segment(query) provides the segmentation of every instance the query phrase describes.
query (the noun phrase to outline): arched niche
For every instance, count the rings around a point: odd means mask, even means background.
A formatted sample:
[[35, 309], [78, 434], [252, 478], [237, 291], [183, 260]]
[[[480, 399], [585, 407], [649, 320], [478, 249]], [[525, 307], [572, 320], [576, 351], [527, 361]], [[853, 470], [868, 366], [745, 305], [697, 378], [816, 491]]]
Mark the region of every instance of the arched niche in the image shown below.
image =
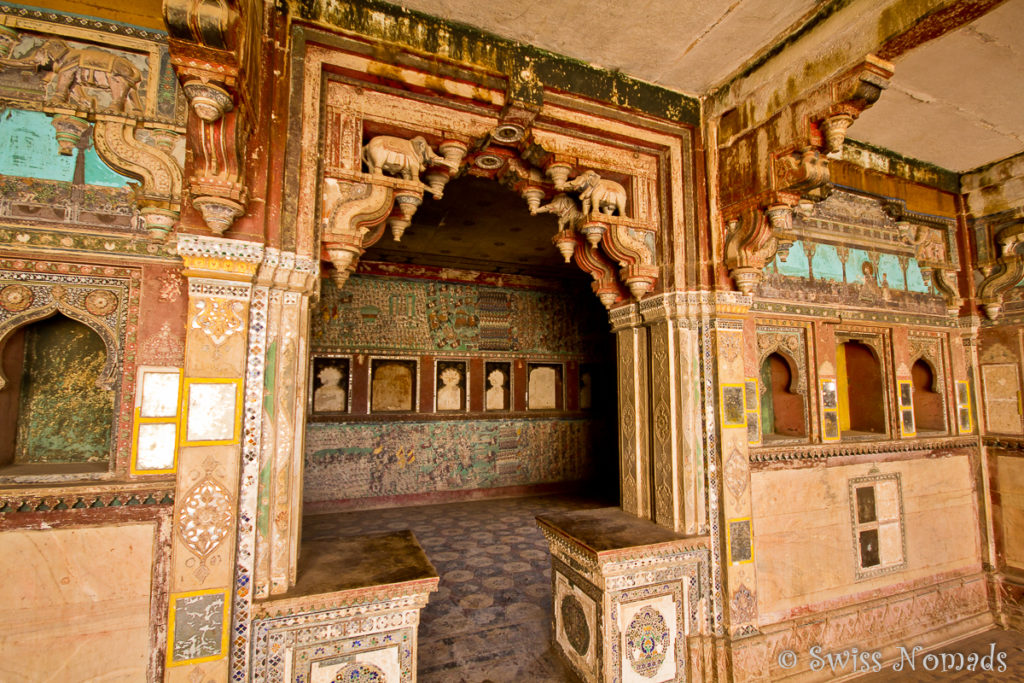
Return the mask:
[[886, 418], [886, 384], [883, 364], [874, 346], [862, 340], [847, 340], [838, 346], [840, 373], [839, 412], [840, 426], [845, 436], [873, 434], [883, 435], [887, 433]]
[[799, 372], [795, 361], [782, 352], [775, 350], [765, 355], [761, 361], [762, 407], [762, 425], [765, 441], [774, 438], [790, 438], [805, 437], [807, 433], [805, 397], [799, 393]]
[[945, 415], [945, 405], [943, 395], [943, 388], [939, 373], [935, 372], [934, 365], [924, 358], [920, 357], [914, 361], [911, 367], [911, 374], [913, 389], [913, 409], [917, 433], [928, 432], [945, 433], [947, 429]]
[[6, 376], [4, 388], [0, 390], [0, 454], [0, 467], [36, 468], [53, 465], [99, 465], [105, 469], [110, 459], [115, 393], [105, 375], [112, 356], [110, 345], [93, 327], [53, 309], [48, 315], [37, 312], [14, 329], [9, 325], [0, 342], [0, 364]]

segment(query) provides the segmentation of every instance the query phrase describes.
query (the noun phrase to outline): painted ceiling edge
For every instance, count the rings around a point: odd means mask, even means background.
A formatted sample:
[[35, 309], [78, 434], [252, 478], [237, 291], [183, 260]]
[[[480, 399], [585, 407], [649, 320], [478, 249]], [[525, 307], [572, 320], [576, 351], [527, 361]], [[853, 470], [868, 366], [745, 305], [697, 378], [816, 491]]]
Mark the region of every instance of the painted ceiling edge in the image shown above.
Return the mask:
[[630, 109], [659, 118], [696, 127], [700, 125], [701, 105], [699, 98], [637, 79], [617, 71], [605, 70], [581, 61], [498, 36], [471, 26], [438, 18], [376, 0], [339, 0], [328, 3], [323, 0], [281, 0], [283, 9], [298, 19], [351, 32], [420, 53], [432, 59], [473, 66], [512, 77], [525, 69], [533, 73], [541, 86], [595, 100], [621, 108]]

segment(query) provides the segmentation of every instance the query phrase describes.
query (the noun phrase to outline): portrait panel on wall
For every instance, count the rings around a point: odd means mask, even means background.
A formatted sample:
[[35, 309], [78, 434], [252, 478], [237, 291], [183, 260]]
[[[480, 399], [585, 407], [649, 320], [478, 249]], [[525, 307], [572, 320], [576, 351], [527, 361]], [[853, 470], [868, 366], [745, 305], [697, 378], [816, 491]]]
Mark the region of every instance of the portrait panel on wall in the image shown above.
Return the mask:
[[371, 412], [391, 412], [414, 411], [416, 407], [416, 393], [417, 361], [374, 358], [371, 362]]
[[487, 411], [510, 410], [511, 382], [511, 364], [507, 362], [486, 362], [485, 367], [485, 374], [486, 386], [484, 406]]
[[348, 412], [350, 389], [350, 359], [342, 357], [329, 357], [313, 356], [311, 364], [311, 412], [315, 414]]
[[837, 384], [835, 380], [830, 379], [821, 381], [822, 402], [824, 409], [837, 408]]
[[527, 404], [529, 410], [561, 410], [563, 406], [563, 391], [562, 364], [528, 363], [528, 381]]
[[728, 427], [741, 426], [746, 427], [746, 420], [744, 408], [745, 404], [744, 394], [745, 390], [744, 385], [723, 385], [721, 389], [722, 399], [722, 410], [724, 426]]
[[915, 434], [916, 430], [914, 418], [914, 413], [912, 409], [903, 409], [901, 411], [902, 429], [904, 434]]
[[837, 411], [833, 410], [824, 411], [822, 415], [823, 431], [824, 438], [829, 439], [838, 439], [840, 435], [839, 432], [839, 424]]
[[437, 411], [462, 411], [466, 410], [467, 365], [466, 361], [444, 361], [438, 360], [435, 365], [435, 407]]
[[912, 407], [912, 384], [908, 381], [899, 381], [900, 395], [900, 403], [901, 407]]
[[963, 405], [968, 403], [969, 399], [969, 392], [968, 383], [965, 381], [957, 381], [957, 399], [958, 403]]

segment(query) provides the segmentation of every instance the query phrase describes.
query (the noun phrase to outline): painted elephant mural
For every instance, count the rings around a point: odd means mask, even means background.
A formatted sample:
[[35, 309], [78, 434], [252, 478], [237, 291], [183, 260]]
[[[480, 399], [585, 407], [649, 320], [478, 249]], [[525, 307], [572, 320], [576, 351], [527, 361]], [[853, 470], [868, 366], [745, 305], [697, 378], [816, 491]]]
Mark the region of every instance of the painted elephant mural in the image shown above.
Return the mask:
[[400, 175], [404, 180], [418, 180], [420, 174], [429, 164], [440, 164], [448, 166], [448, 162], [434, 151], [421, 135], [408, 140], [392, 136], [383, 135], [372, 138], [363, 148], [363, 158], [370, 174], [380, 174], [384, 173]]
[[583, 215], [589, 215], [592, 210], [611, 215], [617, 211], [619, 216], [626, 216], [626, 191], [622, 185], [614, 181], [601, 178], [595, 171], [587, 170], [566, 184], [566, 188], [579, 191]]
[[127, 57], [102, 49], [90, 47], [73, 47], [61, 39], [52, 38], [45, 41], [18, 59], [0, 59], [0, 65], [8, 67], [51, 71], [47, 79], [53, 88], [51, 100], [60, 103], [66, 103], [96, 111], [99, 109], [95, 97], [90, 95], [89, 89], [108, 92], [110, 96], [109, 109], [116, 113], [129, 113], [142, 110], [138, 89], [143, 74]]

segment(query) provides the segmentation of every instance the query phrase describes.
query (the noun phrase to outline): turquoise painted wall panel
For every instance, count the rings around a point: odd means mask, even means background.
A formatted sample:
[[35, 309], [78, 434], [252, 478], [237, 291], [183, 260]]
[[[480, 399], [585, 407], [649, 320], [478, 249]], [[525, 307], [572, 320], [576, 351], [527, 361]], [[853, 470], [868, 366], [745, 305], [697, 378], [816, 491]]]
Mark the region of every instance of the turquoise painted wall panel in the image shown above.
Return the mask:
[[589, 476], [597, 444], [611, 440], [598, 438], [599, 425], [593, 421], [581, 419], [476, 420], [372, 423], [311, 423], [307, 425], [303, 496], [306, 504], [341, 500], [583, 480]]
[[892, 254], [880, 254], [878, 269], [878, 282], [880, 286], [886, 281], [891, 289], [906, 289], [903, 273], [898, 257]]
[[869, 260], [868, 253], [862, 249], [853, 248], [849, 250], [846, 265], [846, 281], [849, 283], [864, 283], [863, 264]]
[[924, 293], [931, 293], [931, 288], [925, 282], [919, 265], [916, 259], [912, 258], [909, 261], [906, 276], [906, 288], [910, 291]]
[[816, 249], [812, 261], [813, 270], [815, 278], [825, 280], [830, 280], [840, 282], [844, 281], [843, 268], [842, 264], [835, 246], [819, 244]]
[[41, 112], [7, 109], [0, 117], [0, 174], [72, 182], [74, 174], [76, 156], [61, 156], [50, 117]]
[[[78, 151], [69, 156], [60, 155], [51, 117], [41, 112], [7, 109], [0, 117], [0, 174], [28, 178], [72, 182], [77, 161]], [[84, 184], [111, 187], [124, 187], [130, 179], [116, 172], [103, 163], [91, 142], [84, 155]]]
[[802, 241], [796, 240], [790, 248], [786, 261], [784, 263], [777, 255], [775, 261], [776, 268], [779, 273], [783, 275], [808, 278], [810, 274], [810, 265]]

